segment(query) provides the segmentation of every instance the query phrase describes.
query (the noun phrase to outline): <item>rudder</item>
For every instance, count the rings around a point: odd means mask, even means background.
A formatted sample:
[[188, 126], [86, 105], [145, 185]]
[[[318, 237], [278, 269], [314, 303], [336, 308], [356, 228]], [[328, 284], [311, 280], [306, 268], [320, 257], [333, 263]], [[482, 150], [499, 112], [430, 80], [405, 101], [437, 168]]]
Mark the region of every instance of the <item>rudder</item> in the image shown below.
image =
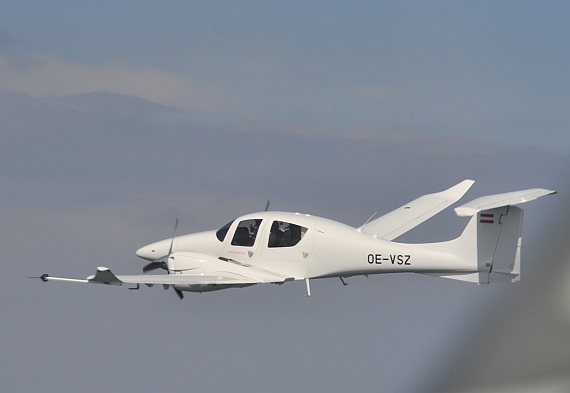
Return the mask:
[[505, 283], [516, 282], [520, 280], [520, 251], [522, 240], [522, 227], [524, 215], [523, 209], [513, 206], [508, 206], [507, 213], [499, 217], [501, 228], [499, 237], [494, 254], [491, 269], [489, 275], [489, 282], [500, 282]]

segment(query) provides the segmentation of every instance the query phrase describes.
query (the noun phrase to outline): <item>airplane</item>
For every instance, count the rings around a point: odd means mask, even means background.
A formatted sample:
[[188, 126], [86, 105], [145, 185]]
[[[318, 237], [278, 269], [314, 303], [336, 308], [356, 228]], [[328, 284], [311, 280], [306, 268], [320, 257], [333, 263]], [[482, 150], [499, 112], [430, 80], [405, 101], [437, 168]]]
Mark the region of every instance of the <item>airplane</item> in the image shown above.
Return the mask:
[[[454, 240], [432, 243], [414, 244], [392, 241], [459, 200], [473, 184], [473, 180], [468, 179], [446, 190], [422, 196], [376, 219], [371, 218], [358, 228], [308, 214], [268, 211], [269, 201], [265, 211], [244, 215], [215, 230], [180, 236], [176, 236], [178, 220], [171, 238], [147, 245], [135, 251], [137, 256], [148, 261], [141, 275], [115, 275], [108, 267], [98, 267], [95, 275], [82, 279], [55, 277], [44, 274], [39, 278], [43, 281], [61, 281], [116, 285], [129, 284], [131, 289], [139, 289], [140, 285], [172, 287], [181, 300], [184, 292], [207, 292], [269, 283], [281, 285], [290, 281], [305, 280], [307, 296], [311, 296], [310, 279], [338, 278], [346, 285], [345, 278], [360, 275], [395, 273], [416, 273], [480, 284], [517, 282], [520, 278], [520, 253], [522, 237], [523, 210], [515, 206], [557, 192], [538, 188], [480, 197], [456, 208], [455, 213], [459, 216], [471, 218], [461, 235]], [[168, 274], [143, 274], [156, 269], [164, 269]]]

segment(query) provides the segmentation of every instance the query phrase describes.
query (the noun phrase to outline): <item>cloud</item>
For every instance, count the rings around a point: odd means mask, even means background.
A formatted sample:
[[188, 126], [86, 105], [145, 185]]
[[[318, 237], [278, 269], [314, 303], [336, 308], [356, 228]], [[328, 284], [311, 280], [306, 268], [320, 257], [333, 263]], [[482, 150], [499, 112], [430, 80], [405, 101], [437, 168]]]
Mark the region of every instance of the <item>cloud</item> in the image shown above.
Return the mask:
[[[53, 56], [34, 54], [21, 57], [0, 56], [0, 88], [10, 91], [27, 93], [35, 97], [50, 96], [65, 96], [83, 93], [106, 92], [131, 95], [162, 104], [187, 109], [193, 113], [204, 114], [214, 114], [223, 112], [224, 106], [231, 102], [238, 101], [232, 99], [232, 86], [223, 82], [202, 83], [192, 78], [150, 68], [136, 68], [119, 61], [90, 65], [64, 60]], [[236, 105], [232, 103], [232, 109]]]

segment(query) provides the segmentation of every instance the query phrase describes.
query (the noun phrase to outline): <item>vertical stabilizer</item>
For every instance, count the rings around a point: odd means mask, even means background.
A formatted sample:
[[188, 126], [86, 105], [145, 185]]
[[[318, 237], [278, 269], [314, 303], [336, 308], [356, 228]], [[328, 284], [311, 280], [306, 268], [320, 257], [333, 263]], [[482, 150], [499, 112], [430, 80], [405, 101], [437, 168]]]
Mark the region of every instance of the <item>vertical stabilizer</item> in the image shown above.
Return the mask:
[[459, 238], [447, 243], [451, 247], [450, 251], [461, 256], [462, 260], [472, 267], [473, 271], [469, 273], [452, 272], [436, 274], [431, 274], [439, 277], [471, 282], [481, 285], [487, 285], [491, 282], [514, 282], [519, 280], [520, 272], [520, 251], [523, 210], [513, 206], [505, 206], [481, 211], [473, 215], [469, 223]]
[[520, 251], [522, 240], [522, 227], [524, 212], [522, 209], [514, 206], [508, 206], [508, 213], [500, 217], [501, 232], [497, 243], [493, 258], [492, 267], [489, 276], [489, 282], [503, 282], [505, 283], [516, 282], [520, 280]]
[[510, 283], [520, 281], [520, 253], [522, 238], [523, 210], [513, 205], [528, 202], [543, 196], [556, 193], [556, 191], [538, 188], [507, 193], [485, 196], [476, 199], [455, 209], [456, 213], [460, 216], [472, 216], [471, 220], [460, 237], [448, 243], [464, 262], [473, 267], [473, 272], [469, 273], [455, 272], [432, 274], [440, 277], [477, 283], [481, 285], [486, 285], [492, 282]]
[[461, 256], [463, 260], [473, 267], [473, 273], [463, 273], [455, 272], [432, 274], [439, 277], [471, 282], [483, 285], [496, 282], [507, 283], [520, 281], [520, 251], [522, 239], [523, 210], [515, 206], [504, 206], [491, 209], [479, 211], [473, 215], [469, 223], [460, 237], [448, 243], [453, 247], [454, 252]]

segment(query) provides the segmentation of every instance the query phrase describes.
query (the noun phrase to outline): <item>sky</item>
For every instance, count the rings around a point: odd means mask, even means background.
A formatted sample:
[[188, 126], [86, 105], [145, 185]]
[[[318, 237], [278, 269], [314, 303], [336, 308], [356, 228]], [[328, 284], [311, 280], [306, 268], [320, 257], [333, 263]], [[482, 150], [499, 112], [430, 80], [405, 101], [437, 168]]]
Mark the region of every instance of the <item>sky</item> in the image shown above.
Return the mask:
[[150, 2], [58, 2], [54, 4], [30, 1], [5, 1], [0, 19], [1, 88], [11, 91], [22, 91], [36, 97], [105, 91], [126, 94], [185, 109], [192, 119], [210, 123], [222, 121], [283, 122], [304, 125], [326, 124], [335, 127], [361, 124], [415, 130], [432, 134], [459, 134], [499, 144], [522, 147], [537, 145], [560, 153], [570, 145], [567, 132], [570, 53], [568, 19], [570, 10], [567, 2], [508, 1], [475, 3], [450, 1], [366, 2], [173, 2], [167, 5]]
[[[427, 385], [460, 391], [462, 380], [474, 386], [468, 371], [486, 360], [464, 345], [487, 315], [501, 320], [512, 296], [544, 287], [541, 265], [562, 266], [566, 253], [551, 251], [566, 244], [568, 168], [570, 162], [569, 5], [564, 2], [246, 2], [62, 2], [4, 1], [0, 18], [0, 230], [4, 273], [0, 279], [0, 382], [7, 392], [135, 392], [228, 389], [247, 392], [331, 391], [424, 392]], [[109, 266], [116, 274], [138, 274], [145, 263], [133, 254], [138, 247], [169, 236], [178, 217], [180, 234], [218, 228], [239, 215], [262, 210], [269, 198], [273, 210], [306, 212], [358, 227], [376, 211], [381, 215], [423, 194], [440, 191], [468, 178], [477, 180], [462, 202], [484, 195], [536, 187], [558, 190], [558, 195], [526, 204], [522, 283], [483, 287], [417, 275], [350, 278], [346, 287], [336, 280], [315, 280], [311, 298], [306, 298], [304, 284], [263, 285], [204, 294], [189, 294], [180, 302], [173, 291], [67, 284], [27, 279], [44, 273], [81, 278], [93, 274], [97, 266]], [[458, 235], [466, 223], [449, 209], [404, 236], [402, 241], [444, 241]], [[554, 329], [570, 338], [570, 325], [565, 319]], [[464, 350], [477, 356], [461, 360], [456, 353]], [[440, 379], [441, 375], [466, 375], [453, 381]], [[570, 273], [555, 270], [551, 277], [562, 279]], [[520, 370], [541, 369], [531, 361]], [[449, 366], [450, 359], [459, 359], [457, 370]], [[547, 241], [554, 230], [559, 243]]]

